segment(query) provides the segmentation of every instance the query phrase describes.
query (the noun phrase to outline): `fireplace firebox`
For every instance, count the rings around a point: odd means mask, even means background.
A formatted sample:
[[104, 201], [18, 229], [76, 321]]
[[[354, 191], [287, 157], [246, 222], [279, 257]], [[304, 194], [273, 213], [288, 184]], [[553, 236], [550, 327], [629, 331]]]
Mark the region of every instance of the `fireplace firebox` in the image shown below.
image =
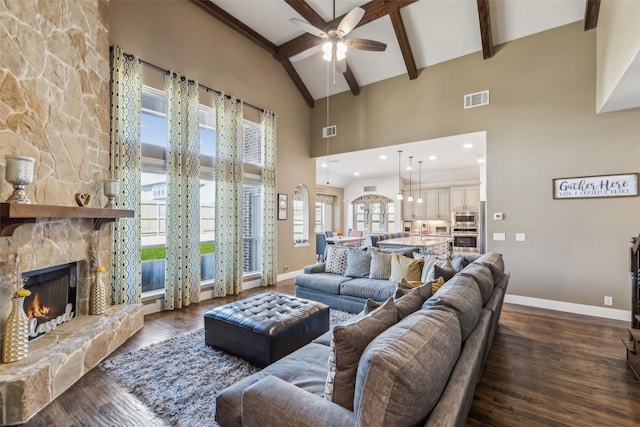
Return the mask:
[[32, 292], [25, 300], [23, 308], [29, 318], [29, 339], [31, 340], [54, 329], [74, 317], [77, 309], [77, 263], [69, 263], [27, 272], [23, 274], [28, 280], [24, 287]]

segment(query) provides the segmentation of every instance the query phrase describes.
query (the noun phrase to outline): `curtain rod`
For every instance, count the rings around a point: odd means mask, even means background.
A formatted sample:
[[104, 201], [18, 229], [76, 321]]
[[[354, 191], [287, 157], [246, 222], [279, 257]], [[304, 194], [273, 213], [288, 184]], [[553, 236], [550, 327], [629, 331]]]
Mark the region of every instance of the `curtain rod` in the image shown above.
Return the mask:
[[[171, 71], [158, 66], [154, 64], [148, 62], [139, 58], [137, 59], [143, 64], [158, 71], [163, 73], [167, 73]], [[198, 82], [199, 87], [206, 90], [208, 92], [210, 91], [222, 96], [222, 92], [218, 90], [209, 87]], [[265, 109], [256, 106], [246, 102], [242, 100], [242, 103], [263, 113], [265, 112]], [[231, 96], [225, 95], [229, 99], [231, 99]]]

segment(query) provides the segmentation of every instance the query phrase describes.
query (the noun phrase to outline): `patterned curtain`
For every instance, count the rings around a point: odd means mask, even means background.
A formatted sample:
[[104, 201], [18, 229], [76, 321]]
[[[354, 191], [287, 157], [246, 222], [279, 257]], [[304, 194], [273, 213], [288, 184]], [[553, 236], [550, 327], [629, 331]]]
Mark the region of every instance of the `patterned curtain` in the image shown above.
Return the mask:
[[243, 115], [242, 104], [234, 98], [221, 94], [215, 96], [216, 112], [216, 126], [217, 136], [215, 177], [216, 185], [215, 208], [215, 229], [216, 243], [214, 296], [224, 296], [230, 294], [236, 295], [241, 291], [243, 276], [242, 262], [243, 230], [242, 216], [243, 198], [243, 177], [242, 173], [243, 153]]
[[111, 140], [110, 165], [112, 177], [120, 182], [120, 193], [117, 199], [120, 208], [134, 210], [134, 218], [121, 218], [113, 225], [111, 300], [112, 304], [133, 304], [141, 302], [141, 250], [140, 227], [141, 162], [140, 130], [142, 95], [141, 64], [137, 57], [125, 54], [118, 46], [113, 46], [111, 52]]
[[200, 262], [199, 241], [200, 233], [199, 224], [200, 220], [199, 211], [200, 204], [199, 195], [200, 184], [199, 106], [198, 82], [188, 80], [170, 71], [165, 74], [165, 91], [167, 103], [168, 143], [166, 160], [167, 170], [167, 188], [168, 192], [167, 203], [165, 285], [165, 309], [179, 308], [199, 301], [200, 291]]
[[322, 194], [317, 194], [316, 192], [316, 203], [335, 204], [335, 196]]
[[352, 205], [360, 204], [375, 203], [385, 204], [386, 203], [393, 203], [394, 201], [386, 196], [380, 195], [366, 195], [359, 197], [351, 202]]
[[264, 166], [262, 174], [262, 182], [264, 190], [263, 207], [262, 278], [262, 286], [276, 285], [277, 279], [277, 219], [276, 180], [276, 148], [277, 144], [276, 139], [276, 115], [268, 111], [264, 111], [261, 115], [261, 119], [264, 130]]

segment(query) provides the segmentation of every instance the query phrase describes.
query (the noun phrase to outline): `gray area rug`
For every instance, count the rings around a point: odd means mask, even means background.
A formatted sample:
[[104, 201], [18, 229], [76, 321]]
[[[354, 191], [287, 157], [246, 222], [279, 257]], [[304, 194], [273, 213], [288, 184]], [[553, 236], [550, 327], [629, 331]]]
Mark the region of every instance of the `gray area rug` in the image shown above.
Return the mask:
[[[199, 329], [150, 346], [103, 361], [98, 368], [109, 375], [147, 406], [158, 416], [164, 419], [172, 426], [215, 426], [215, 400], [218, 393], [227, 387], [259, 370], [260, 369], [239, 358], [211, 348], [204, 343], [204, 329]], [[330, 322], [332, 326], [340, 324], [354, 315], [332, 309], [330, 313]]]

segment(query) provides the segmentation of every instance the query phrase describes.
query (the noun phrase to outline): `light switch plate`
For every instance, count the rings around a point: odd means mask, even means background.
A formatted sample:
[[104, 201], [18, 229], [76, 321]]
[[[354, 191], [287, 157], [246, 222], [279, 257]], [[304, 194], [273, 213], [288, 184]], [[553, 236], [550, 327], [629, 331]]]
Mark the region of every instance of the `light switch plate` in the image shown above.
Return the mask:
[[493, 240], [496, 241], [505, 241], [505, 233], [493, 233]]
[[503, 213], [499, 212], [496, 212], [492, 215], [494, 216], [493, 219], [496, 220], [503, 220]]
[[516, 233], [515, 238], [516, 241], [520, 241], [522, 242], [526, 241], [526, 237], [525, 233]]

